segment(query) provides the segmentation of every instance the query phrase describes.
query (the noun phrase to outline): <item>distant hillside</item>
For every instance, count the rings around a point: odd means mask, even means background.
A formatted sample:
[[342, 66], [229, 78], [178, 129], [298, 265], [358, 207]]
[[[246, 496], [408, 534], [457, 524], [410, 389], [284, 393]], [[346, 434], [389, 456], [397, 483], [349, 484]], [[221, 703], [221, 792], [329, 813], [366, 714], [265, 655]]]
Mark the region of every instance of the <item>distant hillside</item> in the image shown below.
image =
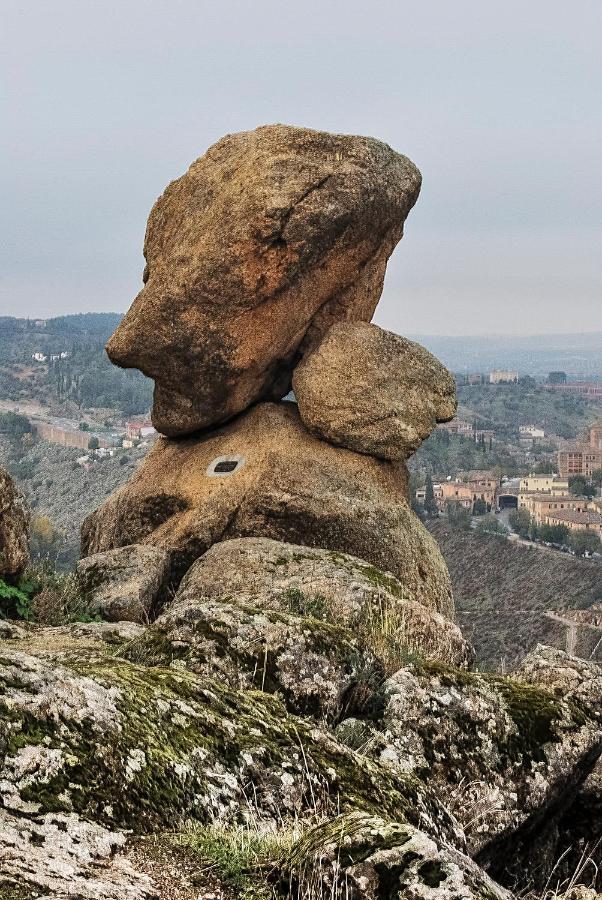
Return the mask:
[[[106, 355], [104, 345], [121, 320], [121, 313], [88, 313], [43, 320], [35, 320], [0, 317], [0, 399], [18, 402], [34, 400], [46, 406], [52, 406], [56, 414], [66, 411], [73, 415], [73, 407], [115, 409], [127, 415], [147, 412], [151, 404], [152, 382], [135, 370], [124, 371], [112, 365]], [[46, 360], [32, 360], [33, 354], [41, 354]], [[53, 361], [51, 357], [62, 354], [67, 355]]]
[[572, 378], [594, 379], [602, 378], [602, 331], [582, 334], [509, 336], [493, 335], [455, 337], [449, 336], [415, 335], [413, 339], [424, 345], [447, 365], [453, 372], [487, 372], [496, 368], [511, 369], [536, 377], [544, 377], [552, 370], [564, 370]]
[[440, 520], [429, 526], [440, 545], [452, 578], [459, 623], [466, 637], [474, 643], [480, 665], [487, 669], [512, 668], [539, 642], [559, 644], [558, 628], [543, 615], [548, 610], [587, 608], [602, 601], [602, 560], [581, 560], [560, 552], [515, 544], [496, 536], [451, 529]]

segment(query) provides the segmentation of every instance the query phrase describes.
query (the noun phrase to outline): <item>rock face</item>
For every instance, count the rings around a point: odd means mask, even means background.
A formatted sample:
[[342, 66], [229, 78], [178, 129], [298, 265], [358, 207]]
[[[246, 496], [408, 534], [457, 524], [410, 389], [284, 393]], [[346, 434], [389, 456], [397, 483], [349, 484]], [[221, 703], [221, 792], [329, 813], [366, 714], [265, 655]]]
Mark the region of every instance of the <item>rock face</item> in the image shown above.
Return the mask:
[[0, 876], [2, 880], [0, 888], [23, 890], [25, 886], [37, 893], [2, 893], [8, 900], [43, 896], [55, 898], [76, 897], [80, 900], [156, 900], [157, 895], [148, 877], [135, 872], [122, 853], [126, 843], [126, 835], [86, 821], [72, 813], [48, 813], [32, 819], [16, 816], [2, 810], [0, 814]]
[[264, 539], [238, 539], [215, 544], [186, 574], [172, 603], [147, 632], [131, 642], [126, 654], [129, 660], [164, 666], [177, 662], [188, 669], [240, 689], [258, 688], [266, 692], [279, 692], [291, 712], [333, 722], [350, 715], [373, 716], [382, 708], [382, 685], [388, 675], [397, 670], [411, 654], [421, 648], [424, 655], [465, 665], [471, 660], [471, 651], [453, 622], [413, 601], [404, 599], [403, 586], [393, 577], [347, 555]]
[[454, 611], [447, 571], [436, 544], [407, 504], [407, 474], [404, 466], [351, 452], [317, 440], [304, 429], [294, 403], [261, 404], [214, 433], [180, 441], [159, 440], [130, 482], [110, 497], [103, 506], [85, 520], [82, 530], [82, 548], [85, 555], [135, 543], [152, 544], [171, 553], [172, 576], [181, 577], [193, 562], [216, 542], [229, 538], [257, 536], [354, 554], [372, 565], [392, 573], [401, 583], [408, 598], [449, 616]]
[[449, 847], [443, 847], [420, 831], [408, 825], [354, 813], [319, 824], [310, 830], [293, 847], [281, 877], [286, 896], [301, 897], [306, 885], [313, 884], [312, 898], [344, 897], [353, 900], [380, 900], [385, 897], [414, 898], [418, 900], [441, 900], [451, 898], [466, 900], [510, 900], [512, 895], [496, 884], [469, 858]]
[[462, 832], [425, 785], [359, 756], [335, 741], [329, 734], [287, 715], [279, 700], [259, 692], [235, 691], [180, 669], [143, 667], [112, 657], [73, 653], [59, 664], [4, 646], [0, 663], [0, 775], [6, 812], [37, 819], [51, 812], [75, 813], [112, 830], [132, 828], [139, 834], [162, 825], [172, 826], [188, 816], [201, 821], [246, 822], [249, 809], [244, 797], [253, 796], [253, 815], [272, 825], [311, 809], [351, 811], [358, 802], [369, 812], [402, 816], [415, 826], [422, 822], [434, 836], [462, 849]]
[[316, 348], [300, 362], [294, 373], [293, 385], [302, 421], [311, 432], [331, 443], [359, 452], [386, 459], [404, 459], [410, 456], [433, 430], [437, 422], [449, 421], [456, 412], [455, 385], [453, 377], [437, 359], [420, 345], [370, 324], [345, 322], [333, 325]]
[[25, 500], [15, 486], [10, 476], [5, 470], [0, 468], [0, 578], [9, 581], [16, 581], [27, 566], [29, 559], [28, 539], [29, 519], [29, 513]]
[[291, 372], [299, 353], [312, 346], [332, 323], [340, 320], [369, 321], [380, 298], [387, 259], [402, 235], [404, 221], [418, 196], [422, 177], [410, 161], [375, 139], [332, 134], [279, 125], [224, 137], [165, 190], [150, 214], [145, 241], [145, 285], [106, 348], [112, 360], [120, 366], [138, 368], [156, 381], [153, 421], [158, 430], [170, 436], [187, 434], [228, 419], [260, 398], [279, 399], [289, 390]]
[[257, 609], [260, 613], [272, 612], [307, 617], [351, 630], [353, 634], [359, 635], [374, 652], [382, 653], [384, 645], [458, 666], [466, 666], [472, 659], [472, 652], [456, 625], [447, 618], [409, 598], [408, 592], [398, 579], [350, 555], [262, 538], [231, 539], [216, 544], [191, 567], [170, 606], [156, 624], [191, 622], [191, 609], [208, 600], [221, 604], [234, 602], [240, 607]]
[[77, 575], [80, 587], [87, 600], [87, 605], [92, 613], [98, 613], [106, 620], [115, 622], [126, 621], [146, 623], [156, 607], [162, 592], [166, 586], [169, 567], [169, 553], [151, 545], [135, 544], [92, 555], [80, 561], [77, 568]]

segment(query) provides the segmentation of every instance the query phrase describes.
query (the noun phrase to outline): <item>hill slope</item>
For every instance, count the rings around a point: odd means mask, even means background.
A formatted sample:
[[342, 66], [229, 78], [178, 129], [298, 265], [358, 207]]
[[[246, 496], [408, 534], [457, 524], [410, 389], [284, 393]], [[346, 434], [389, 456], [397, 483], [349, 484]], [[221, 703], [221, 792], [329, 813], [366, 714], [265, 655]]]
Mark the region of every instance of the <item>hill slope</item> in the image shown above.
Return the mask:
[[441, 522], [434, 522], [430, 528], [440, 545], [451, 575], [456, 603], [458, 621], [466, 638], [474, 643], [480, 666], [490, 669], [512, 668], [539, 642], [561, 645], [562, 634], [557, 625], [545, 616], [545, 611], [585, 608], [602, 601], [602, 560], [583, 560], [555, 551], [515, 544], [498, 536], [453, 530]]

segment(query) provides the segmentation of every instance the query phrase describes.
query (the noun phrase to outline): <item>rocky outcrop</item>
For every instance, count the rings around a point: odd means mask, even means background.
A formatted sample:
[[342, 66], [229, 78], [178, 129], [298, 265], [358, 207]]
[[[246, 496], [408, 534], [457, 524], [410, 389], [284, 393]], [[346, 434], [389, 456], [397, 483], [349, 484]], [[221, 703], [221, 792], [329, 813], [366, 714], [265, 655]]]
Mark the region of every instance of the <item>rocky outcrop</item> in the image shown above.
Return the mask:
[[350, 452], [318, 440], [304, 429], [294, 403], [258, 405], [218, 431], [205, 436], [175, 441], [159, 439], [131, 480], [85, 521], [82, 530], [82, 552], [87, 555], [134, 543], [151, 544], [170, 552], [172, 577], [181, 577], [195, 560], [217, 542], [231, 538], [256, 536], [349, 553], [396, 576], [409, 598], [448, 616], [454, 609], [448, 575], [437, 546], [407, 503], [407, 475], [404, 465]]
[[169, 568], [169, 553], [151, 545], [135, 544], [92, 555], [80, 561], [77, 567], [77, 578], [88, 609], [93, 614], [100, 614], [102, 618], [112, 622], [127, 621], [142, 623], [147, 622], [156, 608], [166, 587]]
[[289, 390], [291, 372], [300, 351], [314, 344], [334, 320], [370, 320], [380, 297], [387, 260], [403, 233], [403, 223], [419, 194], [421, 177], [413, 163], [373, 138], [338, 135], [281, 125], [226, 136], [191, 166], [187, 173], [169, 185], [150, 213], [145, 240], [145, 285], [106, 348], [112, 360], [120, 366], [138, 368], [156, 381], [152, 420], [159, 431], [172, 436], [190, 433], [226, 420], [260, 398], [280, 399]]
[[27, 566], [29, 559], [28, 539], [29, 519], [29, 510], [23, 497], [15, 486], [10, 476], [4, 469], [0, 468], [0, 578], [10, 582], [16, 581]]
[[254, 608], [262, 612], [270, 611], [314, 619], [350, 629], [376, 653], [382, 653], [384, 648], [398, 647], [400, 654], [416, 653], [424, 658], [437, 660], [458, 666], [466, 666], [472, 661], [472, 651], [455, 624], [444, 616], [411, 599], [409, 589], [392, 575], [347, 554], [262, 538], [241, 538], [217, 543], [190, 568], [173, 601], [157, 624], [191, 622], [191, 609], [206, 600]]
[[528, 872], [531, 887], [544, 888], [553, 870], [560, 884], [578, 869], [580, 858], [592, 853], [595, 864], [600, 831], [596, 813], [596, 777], [590, 773], [602, 751], [602, 732], [598, 724], [602, 679], [602, 672], [598, 667], [542, 647], [527, 660], [525, 671], [509, 677], [464, 672], [436, 664], [414, 663], [404, 667], [386, 682], [381, 716], [369, 722], [357, 718], [344, 720], [335, 728], [338, 738], [354, 748], [369, 748], [369, 755], [395, 770], [426, 779], [463, 826], [469, 852], [490, 875], [509, 884], [520, 883]]
[[55, 898], [77, 898], [81, 900], [157, 900], [157, 894], [149, 878], [135, 871], [123, 854], [127, 839], [124, 833], [109, 830], [100, 825], [86, 821], [72, 813], [49, 813], [29, 819], [0, 809], [0, 896], [9, 900], [29, 900], [34, 897]]
[[408, 458], [430, 434], [437, 423], [450, 420], [456, 412], [455, 383], [453, 377], [437, 359], [420, 345], [370, 324], [346, 322], [333, 325], [321, 342], [295, 369], [293, 385], [302, 421], [309, 430], [330, 443], [377, 457], [396, 460]]
[[128, 645], [127, 658], [150, 665], [169, 665], [176, 661], [190, 670], [241, 689], [255, 688], [281, 694], [291, 712], [333, 722], [350, 715], [373, 717], [382, 707], [382, 685], [387, 675], [398, 669], [421, 644], [433, 658], [448, 659], [465, 666], [471, 659], [471, 651], [452, 622], [413, 601], [405, 600], [402, 585], [394, 578], [350, 556], [262, 539], [239, 539], [216, 544], [190, 568], [172, 602], [151, 628]]
[[414, 900], [442, 900], [446, 898], [461, 898], [465, 900], [510, 900], [512, 895], [495, 883], [468, 857], [447, 846], [443, 846], [412, 826], [356, 813], [338, 817], [316, 826], [305, 834], [292, 849], [280, 875], [281, 894], [288, 897], [306, 897], [307, 885], [312, 885], [311, 898], [348, 898], [352, 900], [380, 900], [384, 898], [402, 897]]
[[106, 655], [73, 654], [59, 663], [4, 646], [0, 663], [0, 777], [5, 811], [35, 818], [51, 813], [77, 814], [111, 829], [133, 828], [138, 833], [179, 822], [187, 816], [203, 821], [245, 822], [248, 812], [247, 799], [252, 796], [254, 816], [277, 825], [294, 819], [305, 810], [350, 810], [359, 805], [369, 811], [402, 817], [461, 848], [463, 844], [461, 831], [425, 785], [410, 776], [398, 775], [338, 744], [328, 733], [311, 727], [301, 719], [288, 716], [279, 700], [259, 692], [236, 691], [183, 670], [143, 667]]

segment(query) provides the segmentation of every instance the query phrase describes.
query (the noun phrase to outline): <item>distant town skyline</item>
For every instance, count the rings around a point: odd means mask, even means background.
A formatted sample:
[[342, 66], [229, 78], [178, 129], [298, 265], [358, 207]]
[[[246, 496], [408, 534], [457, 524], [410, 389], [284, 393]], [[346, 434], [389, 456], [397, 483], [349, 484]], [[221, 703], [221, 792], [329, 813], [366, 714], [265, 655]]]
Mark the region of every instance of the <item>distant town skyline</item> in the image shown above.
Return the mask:
[[163, 188], [223, 134], [277, 121], [333, 131], [374, 135], [410, 157], [423, 172], [423, 191], [406, 224], [406, 234], [392, 257], [375, 322], [398, 333], [440, 336], [574, 334], [602, 331], [602, 191], [599, 160], [602, 131], [598, 94], [602, 73], [598, 36], [602, 30], [600, 0], [581, 0], [575, 8], [555, 0], [430, 2], [419, 7], [403, 0], [308, 2], [296, 8], [269, 0], [248, 4], [242, 0], [106, 1], [99, 5], [63, 0], [47, 5], [5, 0], [1, 44], [3, 142], [0, 173], [5, 213], [1, 227], [0, 314], [43, 318], [84, 311], [125, 311], [141, 286], [143, 233], [150, 207]]

